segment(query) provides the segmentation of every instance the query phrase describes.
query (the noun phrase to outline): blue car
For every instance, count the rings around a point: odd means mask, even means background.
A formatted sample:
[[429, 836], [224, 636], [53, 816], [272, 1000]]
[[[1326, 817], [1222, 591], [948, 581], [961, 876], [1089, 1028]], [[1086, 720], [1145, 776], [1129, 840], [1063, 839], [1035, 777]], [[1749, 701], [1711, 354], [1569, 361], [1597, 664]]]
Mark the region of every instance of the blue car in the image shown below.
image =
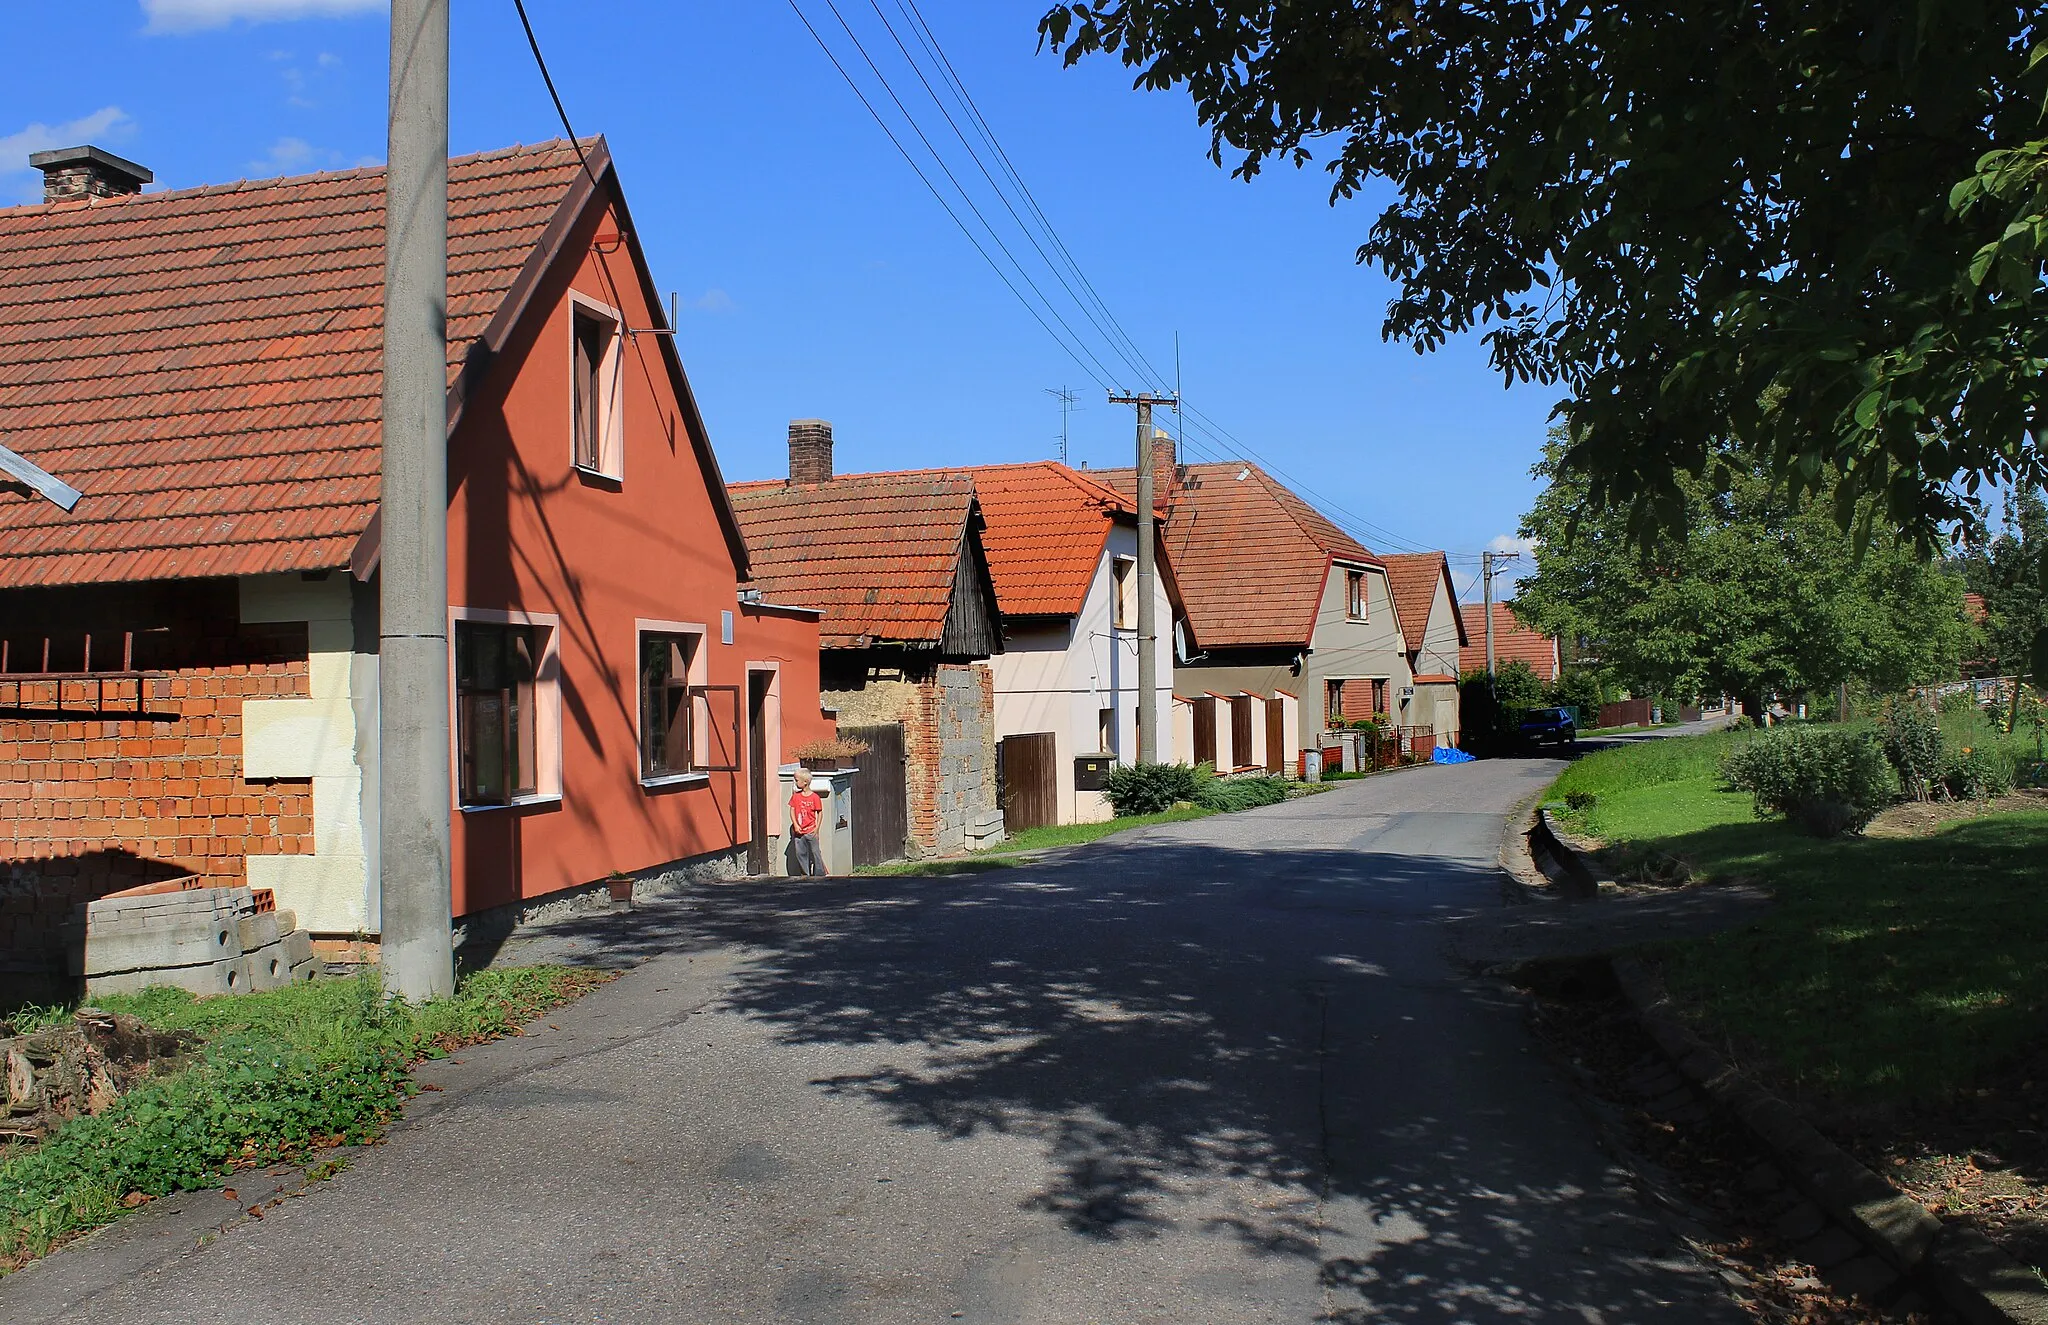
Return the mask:
[[1562, 708], [1542, 708], [1522, 711], [1517, 727], [1518, 738], [1523, 744], [1534, 747], [1552, 744], [1567, 748], [1575, 747], [1576, 741], [1576, 726], [1572, 711]]

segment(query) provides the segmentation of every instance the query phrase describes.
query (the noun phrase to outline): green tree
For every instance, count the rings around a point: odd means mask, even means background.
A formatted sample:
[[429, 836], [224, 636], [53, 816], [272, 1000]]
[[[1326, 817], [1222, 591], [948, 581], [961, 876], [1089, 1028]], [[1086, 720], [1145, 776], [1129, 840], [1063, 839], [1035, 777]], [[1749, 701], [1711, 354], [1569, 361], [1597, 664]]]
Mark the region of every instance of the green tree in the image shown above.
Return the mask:
[[2038, 489], [2017, 491], [2006, 503], [2002, 529], [1997, 536], [1969, 548], [1959, 560], [1968, 588], [1984, 597], [1986, 613], [1981, 656], [1996, 662], [2001, 672], [2029, 673], [2034, 642], [2048, 626], [2048, 504]]
[[1636, 693], [1683, 697], [1729, 692], [1754, 707], [1766, 693], [1825, 692], [1854, 679], [1886, 692], [1955, 675], [1963, 641], [1962, 580], [1894, 543], [1880, 543], [1859, 558], [1851, 537], [1823, 510], [1788, 499], [1773, 483], [1767, 466], [1736, 464], [1725, 489], [1694, 479], [1684, 482], [1686, 535], [1661, 539], [1646, 556], [1630, 539], [1626, 514], [1592, 505], [1586, 479], [1565, 465], [1565, 441], [1554, 435], [1534, 473], [1548, 482], [1522, 526], [1523, 535], [1540, 540], [1536, 572], [1518, 587], [1517, 611], [1547, 631], [1589, 639], [1605, 673]]
[[1211, 157], [1249, 178], [1269, 162], [1324, 163], [1336, 202], [1383, 178], [1394, 190], [1357, 253], [1397, 282], [1383, 332], [1425, 350], [1477, 329], [1505, 378], [1563, 385], [1570, 444], [1556, 459], [1595, 506], [1628, 506], [1639, 542], [1698, 510], [1697, 481], [1727, 488], [1760, 466], [1792, 494], [1830, 494], [1838, 521], [1887, 521], [1926, 545], [1976, 512], [1971, 497], [1985, 480], [2037, 485], [2048, 473], [2041, 438], [2048, 353], [2048, 149], [2042, 7], [1933, 0], [1671, 0], [1623, 5], [1502, 0], [1090, 0], [1051, 8], [1039, 31], [1069, 62], [1104, 51], [1137, 70], [1141, 88], [1186, 87], [1212, 136]]

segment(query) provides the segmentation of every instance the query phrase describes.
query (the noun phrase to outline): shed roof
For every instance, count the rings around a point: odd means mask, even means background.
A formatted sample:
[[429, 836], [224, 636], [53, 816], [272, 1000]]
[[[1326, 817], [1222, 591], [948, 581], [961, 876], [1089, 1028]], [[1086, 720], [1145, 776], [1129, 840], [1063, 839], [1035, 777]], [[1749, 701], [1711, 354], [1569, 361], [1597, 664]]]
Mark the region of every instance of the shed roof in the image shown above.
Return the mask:
[[[1204, 649], [1309, 645], [1313, 634], [1328, 566], [1333, 559], [1371, 567], [1382, 566], [1380, 559], [1257, 464], [1234, 462], [1183, 465], [1168, 497], [1169, 511], [1163, 545], [1171, 558], [1191, 627]], [[1089, 472], [1127, 495], [1136, 491], [1134, 468]]]
[[733, 484], [729, 490], [749, 551], [755, 582], [769, 598], [821, 609], [820, 642], [825, 648], [855, 648], [877, 643], [927, 648], [939, 646], [970, 525], [978, 516], [973, 482], [964, 476], [943, 474], [850, 475], [817, 485], [771, 481]]
[[[0, 441], [86, 494], [69, 515], [46, 502], [0, 500], [0, 587], [157, 579], [336, 568], [373, 561], [380, 481], [384, 178], [382, 167], [0, 210]], [[464, 364], [489, 362], [573, 221], [598, 190], [563, 140], [457, 158], [450, 162], [448, 329], [451, 428], [460, 414]], [[713, 460], [673, 350], [665, 348], [722, 520], [728, 521]], [[587, 139], [583, 151], [624, 213], [603, 139]], [[745, 564], [735, 528], [727, 530], [737, 557]]]
[[[1547, 682], [1556, 680], [1560, 670], [1558, 640], [1526, 625], [1516, 616], [1511, 602], [1493, 603], [1494, 625], [1494, 652], [1497, 667], [1519, 660], [1527, 663], [1539, 678]], [[1461, 671], [1484, 670], [1486, 663], [1485, 626], [1486, 616], [1485, 605], [1468, 603], [1460, 606], [1469, 641], [1460, 651]]]

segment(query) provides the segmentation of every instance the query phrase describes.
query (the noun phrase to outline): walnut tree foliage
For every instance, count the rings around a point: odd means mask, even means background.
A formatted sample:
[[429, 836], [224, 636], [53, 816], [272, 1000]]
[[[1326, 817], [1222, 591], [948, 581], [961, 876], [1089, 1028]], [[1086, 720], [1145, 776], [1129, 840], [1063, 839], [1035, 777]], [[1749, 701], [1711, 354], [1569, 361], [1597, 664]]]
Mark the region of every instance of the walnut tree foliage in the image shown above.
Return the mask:
[[1101, 0], [1053, 7], [1039, 30], [1070, 62], [1103, 51], [1138, 69], [1140, 87], [1186, 86], [1213, 138], [1212, 157], [1248, 177], [1270, 161], [1326, 164], [1337, 201], [1379, 176], [1395, 189], [1358, 251], [1398, 283], [1383, 332], [1425, 350], [1477, 329], [1504, 378], [1560, 385], [1570, 442], [1562, 458], [1594, 505], [1626, 507], [1637, 543], [1682, 526], [1697, 480], [1727, 487], [1750, 455], [1791, 495], [1828, 495], [1841, 524], [1888, 525], [1925, 547], [1972, 516], [1982, 484], [2037, 485], [2043, 477], [2043, 367], [2048, 364], [2048, 141], [2044, 6], [1964, 0], [1652, 0], [1623, 5], [1562, 0]]
[[1764, 465], [1731, 453], [1725, 486], [1680, 477], [1685, 535], [1660, 537], [1645, 557], [1631, 542], [1624, 510], [1599, 511], [1589, 506], [1585, 479], [1565, 470], [1566, 440], [1555, 433], [1535, 473], [1548, 482], [1521, 526], [1522, 535], [1540, 540], [1536, 574], [1520, 582], [1516, 606], [1519, 614], [1566, 638], [1583, 638], [1605, 672], [1638, 692], [1682, 697], [1731, 693], [1751, 703], [1768, 694], [1825, 693], [1848, 681], [1887, 693], [1956, 676], [1965, 635], [1961, 576], [1890, 540], [1879, 540], [1859, 555], [1852, 539], [1822, 505], [1790, 501]]

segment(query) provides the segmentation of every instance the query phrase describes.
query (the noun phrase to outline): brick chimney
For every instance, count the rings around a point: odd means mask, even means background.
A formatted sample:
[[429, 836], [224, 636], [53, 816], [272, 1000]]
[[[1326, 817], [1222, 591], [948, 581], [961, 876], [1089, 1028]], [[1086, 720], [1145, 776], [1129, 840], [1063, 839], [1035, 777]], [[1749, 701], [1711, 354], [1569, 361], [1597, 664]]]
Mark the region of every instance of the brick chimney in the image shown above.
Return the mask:
[[1152, 444], [1152, 458], [1154, 493], [1163, 498], [1177, 485], [1177, 457], [1174, 439], [1163, 429], [1155, 427]]
[[829, 421], [818, 419], [792, 420], [788, 427], [789, 479], [791, 483], [808, 484], [828, 482], [834, 477], [832, 427]]
[[106, 198], [139, 193], [143, 185], [153, 180], [153, 173], [144, 167], [95, 147], [87, 145], [36, 152], [29, 156], [29, 164], [45, 174], [44, 201], [56, 202], [90, 198]]

